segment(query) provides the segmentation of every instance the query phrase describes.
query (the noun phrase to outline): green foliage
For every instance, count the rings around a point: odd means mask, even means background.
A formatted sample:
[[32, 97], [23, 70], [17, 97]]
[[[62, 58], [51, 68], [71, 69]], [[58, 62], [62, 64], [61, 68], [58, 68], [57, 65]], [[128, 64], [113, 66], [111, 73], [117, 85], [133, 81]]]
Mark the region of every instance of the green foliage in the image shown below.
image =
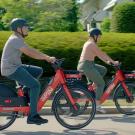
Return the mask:
[[[36, 32], [32, 32], [26, 40], [27, 43], [31, 46], [51, 56], [54, 56], [58, 58], [66, 58], [65, 63], [64, 61], [63, 67], [66, 69], [76, 69], [77, 65], [80, 55], [84, 42], [88, 39], [88, 37], [87, 33], [83, 32], [77, 32], [73, 33], [67, 32], [41, 32], [43, 33]], [[134, 56], [135, 52], [135, 34], [111, 33], [104, 33], [101, 39], [101, 41], [99, 45], [103, 51], [104, 51], [111, 56], [114, 60], [118, 60], [122, 62], [123, 68], [124, 69], [130, 70], [134, 70], [135, 68], [135, 62], [134, 64], [135, 58]], [[23, 63], [33, 64], [35, 65], [42, 66], [44, 69], [45, 76], [53, 74], [53, 70], [51, 67], [51, 65], [43, 61], [35, 60], [26, 56], [23, 55]], [[0, 32], [0, 54], [2, 53], [2, 49], [6, 41], [11, 33], [7, 32]], [[111, 67], [106, 65], [101, 61], [98, 58], [97, 61], [99, 64], [103, 64], [108, 67], [109, 74], [113, 72]]]
[[6, 9], [1, 7], [0, 8], [0, 31], [3, 30], [5, 30], [4, 23], [2, 22], [2, 18], [5, 13], [6, 13]]
[[14, 18], [21, 17], [19, 18], [24, 18], [28, 21], [30, 25], [33, 29], [35, 31], [77, 31], [78, 29], [78, 16], [77, 18], [78, 12], [78, 8], [76, 2], [76, 0], [43, 0], [40, 2], [39, 3], [35, 2], [37, 0], [7, 0], [5, 1], [1, 0], [0, 3], [0, 4], [2, 7], [7, 9], [7, 10], [6, 14], [2, 17], [2, 21], [6, 24], [6, 27], [9, 26], [10, 21]]
[[129, 2], [121, 4], [120, 4], [115, 7], [113, 13], [112, 18], [111, 31], [117, 32], [128, 33], [135, 33], [135, 2]]
[[4, 30], [4, 26], [2, 22], [0, 20], [0, 31], [3, 30]]
[[109, 32], [110, 30], [110, 19], [109, 18], [105, 18], [101, 24], [101, 30], [104, 32]]

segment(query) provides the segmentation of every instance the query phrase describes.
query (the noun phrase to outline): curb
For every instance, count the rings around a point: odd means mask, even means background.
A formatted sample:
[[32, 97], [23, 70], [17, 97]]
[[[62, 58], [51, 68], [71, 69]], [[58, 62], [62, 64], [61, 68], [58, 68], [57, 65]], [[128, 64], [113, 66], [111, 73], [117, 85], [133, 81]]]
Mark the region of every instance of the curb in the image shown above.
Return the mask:
[[[120, 114], [120, 112], [118, 112], [115, 106], [102, 106], [104, 107], [101, 107], [105, 109], [107, 113], [104, 114]], [[52, 108], [50, 107], [44, 107], [40, 112], [41, 115], [53, 115]], [[100, 113], [96, 112], [98, 113], [96, 114], [102, 114]]]

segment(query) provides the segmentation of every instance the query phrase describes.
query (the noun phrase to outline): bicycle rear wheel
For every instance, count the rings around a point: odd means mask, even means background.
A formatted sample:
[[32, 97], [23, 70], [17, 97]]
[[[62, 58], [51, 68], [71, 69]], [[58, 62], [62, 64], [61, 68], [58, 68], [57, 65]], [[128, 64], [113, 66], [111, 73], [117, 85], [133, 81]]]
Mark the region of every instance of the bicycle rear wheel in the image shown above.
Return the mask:
[[126, 82], [126, 84], [129, 90], [132, 95], [132, 97], [128, 97], [124, 90], [124, 88], [120, 85], [116, 91], [114, 95], [114, 101], [117, 109], [120, 113], [128, 115], [132, 115], [135, 114], [135, 84]]
[[95, 101], [92, 97], [92, 96], [85, 88], [77, 86], [73, 86], [69, 88], [71, 92], [71, 94], [76, 104], [77, 108], [77, 110], [74, 109], [64, 92], [65, 91], [61, 91], [55, 96], [53, 106], [54, 106], [53, 108], [54, 114], [58, 122], [63, 126], [69, 129], [78, 129], [82, 128], [86, 126], [91, 122], [95, 115], [96, 110], [96, 106]]
[[17, 115], [17, 112], [0, 112], [0, 130], [3, 130], [7, 128], [11, 125], [13, 124], [16, 119]]

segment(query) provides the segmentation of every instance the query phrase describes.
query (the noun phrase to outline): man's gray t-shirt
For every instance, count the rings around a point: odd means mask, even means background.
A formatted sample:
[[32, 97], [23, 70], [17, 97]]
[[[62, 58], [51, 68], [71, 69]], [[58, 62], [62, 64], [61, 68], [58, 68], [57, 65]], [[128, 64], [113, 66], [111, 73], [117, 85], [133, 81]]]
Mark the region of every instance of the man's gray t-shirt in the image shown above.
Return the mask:
[[5, 45], [3, 51], [1, 61], [1, 75], [4, 76], [8, 76], [12, 74], [16, 71], [16, 69], [22, 65], [21, 58], [22, 53], [19, 49], [23, 47], [28, 47], [24, 42], [24, 40], [20, 35], [14, 34], [10, 36]]

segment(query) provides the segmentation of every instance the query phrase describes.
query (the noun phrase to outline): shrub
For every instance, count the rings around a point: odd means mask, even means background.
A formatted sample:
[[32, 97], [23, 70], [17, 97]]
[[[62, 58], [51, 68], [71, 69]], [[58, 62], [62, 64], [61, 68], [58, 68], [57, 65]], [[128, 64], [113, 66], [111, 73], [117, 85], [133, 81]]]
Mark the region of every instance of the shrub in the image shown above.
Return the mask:
[[128, 33], [135, 33], [135, 2], [129, 2], [121, 4], [120, 4], [115, 7], [113, 13], [112, 18], [111, 31], [115, 32]]
[[[67, 32], [41, 32], [32, 32], [26, 40], [27, 43], [31, 46], [38, 49], [43, 52], [51, 56], [55, 56], [58, 58], [66, 58], [65, 62], [63, 63], [63, 67], [66, 69], [76, 69], [77, 65], [80, 55], [84, 42], [88, 39], [88, 34], [85, 32], [77, 32], [73, 33]], [[135, 50], [135, 34], [114, 33], [103, 33], [100, 44], [99, 43], [100, 48], [110, 55], [113, 59], [121, 61], [123, 64], [123, 68], [129, 70], [134, 70], [135, 68], [135, 56], [134, 58]], [[51, 65], [46, 62], [33, 59], [23, 55], [22, 60], [23, 58], [23, 63], [32, 64], [39, 66], [42, 66], [44, 69], [44, 74], [45, 76], [49, 76], [53, 74], [54, 73], [52, 67], [51, 69]], [[11, 33], [9, 32], [0, 32], [0, 54], [2, 53], [2, 49], [6, 41]], [[108, 66], [109, 70], [108, 70], [109, 75], [113, 69], [109, 66]], [[98, 63], [106, 65], [102, 62], [103, 61], [97, 60], [97, 61]]]
[[109, 32], [110, 30], [110, 19], [109, 18], [105, 18], [101, 24], [101, 30], [104, 32]]
[[4, 26], [3, 22], [0, 21], [0, 31], [3, 30], [4, 30]]

